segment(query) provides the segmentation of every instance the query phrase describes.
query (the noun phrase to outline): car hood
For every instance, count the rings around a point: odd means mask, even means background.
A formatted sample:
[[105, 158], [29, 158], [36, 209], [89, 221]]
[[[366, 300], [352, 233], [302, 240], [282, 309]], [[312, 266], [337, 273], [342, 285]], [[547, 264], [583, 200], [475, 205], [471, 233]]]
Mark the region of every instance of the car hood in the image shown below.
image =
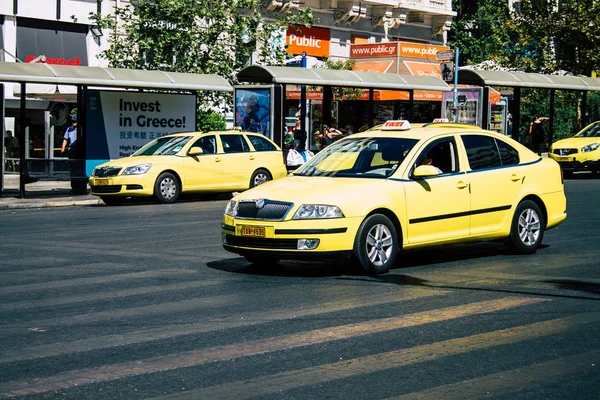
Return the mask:
[[556, 142], [551, 146], [554, 148], [578, 148], [578, 149], [593, 143], [600, 143], [600, 137], [573, 137], [571, 138], [563, 139]]
[[384, 179], [349, 178], [308, 177], [298, 176], [290, 176], [271, 181], [238, 194], [235, 199], [239, 201], [244, 200], [266, 199], [293, 203], [298, 205], [303, 204], [314, 204], [333, 205], [341, 207], [360, 202], [364, 207], [371, 203], [374, 207], [387, 197], [384, 187], [390, 183]]

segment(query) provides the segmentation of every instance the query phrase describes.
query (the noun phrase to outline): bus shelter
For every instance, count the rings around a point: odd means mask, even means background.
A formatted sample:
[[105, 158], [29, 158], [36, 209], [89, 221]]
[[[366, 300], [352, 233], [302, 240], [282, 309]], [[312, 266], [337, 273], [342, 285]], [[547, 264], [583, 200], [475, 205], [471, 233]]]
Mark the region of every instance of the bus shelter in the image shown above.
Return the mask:
[[[436, 91], [441, 92], [452, 90], [447, 83], [438, 78], [430, 76], [417, 76], [387, 73], [341, 70], [333, 70], [317, 68], [304, 68], [252, 65], [241, 70], [237, 75], [238, 81], [256, 84], [271, 84], [277, 87], [274, 117], [275, 128], [273, 138], [278, 144], [282, 144], [285, 130], [282, 104], [285, 97], [287, 85], [298, 85], [302, 87], [300, 114], [301, 130], [306, 131], [306, 86], [323, 87], [323, 102], [322, 107], [324, 120], [327, 124], [331, 117], [333, 94], [332, 88], [337, 87], [368, 89], [369, 93], [367, 119], [369, 127], [374, 126], [374, 112], [375, 90], [391, 90], [409, 92], [409, 110], [413, 110], [414, 90]], [[407, 119], [411, 119], [410, 113]]]
[[[514, 97], [514, 106], [512, 110], [513, 120], [512, 138], [519, 141], [519, 136], [521, 111], [521, 88], [534, 88], [550, 90], [549, 129], [549, 141], [553, 143], [553, 125], [555, 106], [555, 90], [579, 91], [583, 93], [582, 110], [586, 109], [586, 96], [588, 91], [600, 91], [600, 79], [596, 78], [574, 76], [552, 75], [520, 72], [476, 70], [463, 68], [458, 71], [458, 84], [472, 85], [483, 87], [484, 93], [482, 97], [484, 110], [489, 109], [489, 91], [491, 87], [507, 87], [513, 89]], [[489, 113], [483, 112], [482, 127], [487, 127], [489, 123]], [[584, 125], [588, 122], [584, 120]]]
[[[135, 94], [150, 98], [162, 94], [180, 95], [184, 94], [195, 95], [187, 104], [189, 109], [193, 107], [192, 121], [179, 120], [175, 121], [165, 118], [140, 119], [140, 121], [151, 121], [158, 125], [177, 125], [191, 131], [196, 130], [196, 97], [198, 91], [218, 91], [233, 92], [233, 87], [223, 78], [214, 74], [198, 74], [143, 70], [95, 67], [0, 62], [0, 82], [12, 82], [20, 85], [20, 107], [16, 125], [16, 136], [20, 141], [19, 155], [20, 197], [25, 197], [25, 178], [29, 176], [29, 167], [32, 162], [41, 162], [51, 167], [56, 160], [52, 160], [47, 157], [43, 160], [27, 158], [26, 144], [27, 106], [27, 84], [43, 84], [56, 85], [57, 91], [60, 85], [71, 85], [77, 88], [76, 107], [78, 111], [77, 122], [77, 158], [72, 160], [59, 160], [70, 164], [86, 162], [86, 151], [89, 147], [86, 142], [94, 141], [94, 145], [98, 144], [108, 146], [106, 140], [98, 141], [95, 134], [102, 125], [107, 125], [105, 120], [86, 121], [90, 111], [99, 107], [94, 97], [90, 97], [89, 92], [98, 88], [108, 91], [112, 94], [119, 93]], [[130, 108], [148, 112], [157, 110], [158, 103], [151, 104], [131, 101], [124, 105]], [[113, 105], [116, 123], [126, 127], [130, 120], [118, 112], [121, 105]], [[77, 179], [88, 184], [85, 168], [78, 169], [77, 176], [73, 176], [74, 169], [70, 167], [71, 179]], [[4, 168], [1, 168], [0, 193], [4, 191]], [[4, 85], [0, 84], [0, 101], [4, 101]], [[4, 121], [4, 104], [0, 106], [0, 120]], [[4, 152], [0, 152], [0, 165], [4, 165]]]

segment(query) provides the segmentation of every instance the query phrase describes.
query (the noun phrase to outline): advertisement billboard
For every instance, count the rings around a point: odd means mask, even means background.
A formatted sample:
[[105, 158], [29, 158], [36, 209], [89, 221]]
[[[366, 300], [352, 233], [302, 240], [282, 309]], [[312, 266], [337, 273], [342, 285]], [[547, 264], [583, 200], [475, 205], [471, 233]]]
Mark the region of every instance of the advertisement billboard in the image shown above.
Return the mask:
[[235, 126], [241, 128], [242, 131], [247, 131], [261, 133], [272, 139], [273, 103], [274, 98], [272, 86], [246, 86], [242, 87], [234, 87], [235, 93], [234, 99], [235, 103]]
[[87, 175], [90, 175], [94, 167], [106, 161], [129, 156], [151, 140], [172, 133], [196, 130], [196, 95], [138, 92], [88, 90], [86, 100], [87, 108], [85, 134], [86, 142]]

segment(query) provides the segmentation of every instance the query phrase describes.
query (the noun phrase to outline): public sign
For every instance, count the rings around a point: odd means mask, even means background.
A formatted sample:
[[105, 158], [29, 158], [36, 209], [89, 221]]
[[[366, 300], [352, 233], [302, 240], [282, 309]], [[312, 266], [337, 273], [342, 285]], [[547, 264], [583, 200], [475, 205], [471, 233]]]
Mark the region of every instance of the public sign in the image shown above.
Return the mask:
[[106, 161], [129, 156], [151, 140], [176, 132], [196, 131], [196, 96], [173, 94], [89, 90], [87, 97], [88, 107], [86, 117], [85, 131], [86, 139], [86, 152], [88, 175], [95, 166]]
[[442, 79], [447, 82], [449, 81], [453, 81], [454, 71], [454, 63], [450, 62], [445, 62], [440, 65], [440, 70]]
[[318, 57], [329, 57], [330, 53], [330, 43], [331, 33], [330, 29], [313, 27], [309, 28], [305, 26], [293, 25], [288, 28], [286, 34], [286, 42], [287, 46], [286, 50], [288, 53], [298, 55], [304, 52], [306, 55]]
[[438, 51], [436, 54], [436, 60], [440, 61], [444, 61], [453, 60], [454, 58], [454, 51], [452, 50], [445, 50], [441, 51]]

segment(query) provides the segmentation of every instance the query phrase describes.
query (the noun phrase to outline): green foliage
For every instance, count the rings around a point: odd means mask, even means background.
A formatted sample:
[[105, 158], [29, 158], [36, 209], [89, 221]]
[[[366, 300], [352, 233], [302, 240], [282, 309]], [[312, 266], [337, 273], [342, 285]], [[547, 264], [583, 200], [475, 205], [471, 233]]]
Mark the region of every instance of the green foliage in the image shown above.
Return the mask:
[[[101, 53], [100, 57], [107, 59], [111, 67], [141, 69], [204, 74], [217, 74], [235, 84], [235, 74], [248, 64], [251, 53], [258, 52], [257, 63], [273, 65], [282, 64], [287, 55], [285, 51], [285, 33], [281, 41], [281, 33], [291, 22], [311, 26], [313, 19], [311, 9], [293, 10], [283, 14], [275, 14], [272, 19], [264, 19], [261, 13], [260, 2], [256, 0], [139, 0], [131, 5], [127, 4], [115, 9], [115, 16], [90, 15], [101, 28], [110, 29], [107, 49]], [[209, 109], [213, 107], [231, 107], [231, 93], [205, 92], [200, 94], [203, 105]]]
[[[332, 87], [332, 92], [334, 99], [342, 101], [345, 100], [355, 100], [361, 96], [363, 90], [361, 88], [341, 87]], [[353, 70], [354, 66], [356, 65], [356, 61], [352, 59], [341, 60], [327, 59], [324, 63], [316, 67], [319, 68], [333, 70]]]
[[210, 110], [207, 111], [199, 108], [197, 115], [198, 120], [197, 125], [197, 130], [202, 132], [215, 131], [226, 130], [226, 123], [225, 119], [223, 115], [217, 112]]

